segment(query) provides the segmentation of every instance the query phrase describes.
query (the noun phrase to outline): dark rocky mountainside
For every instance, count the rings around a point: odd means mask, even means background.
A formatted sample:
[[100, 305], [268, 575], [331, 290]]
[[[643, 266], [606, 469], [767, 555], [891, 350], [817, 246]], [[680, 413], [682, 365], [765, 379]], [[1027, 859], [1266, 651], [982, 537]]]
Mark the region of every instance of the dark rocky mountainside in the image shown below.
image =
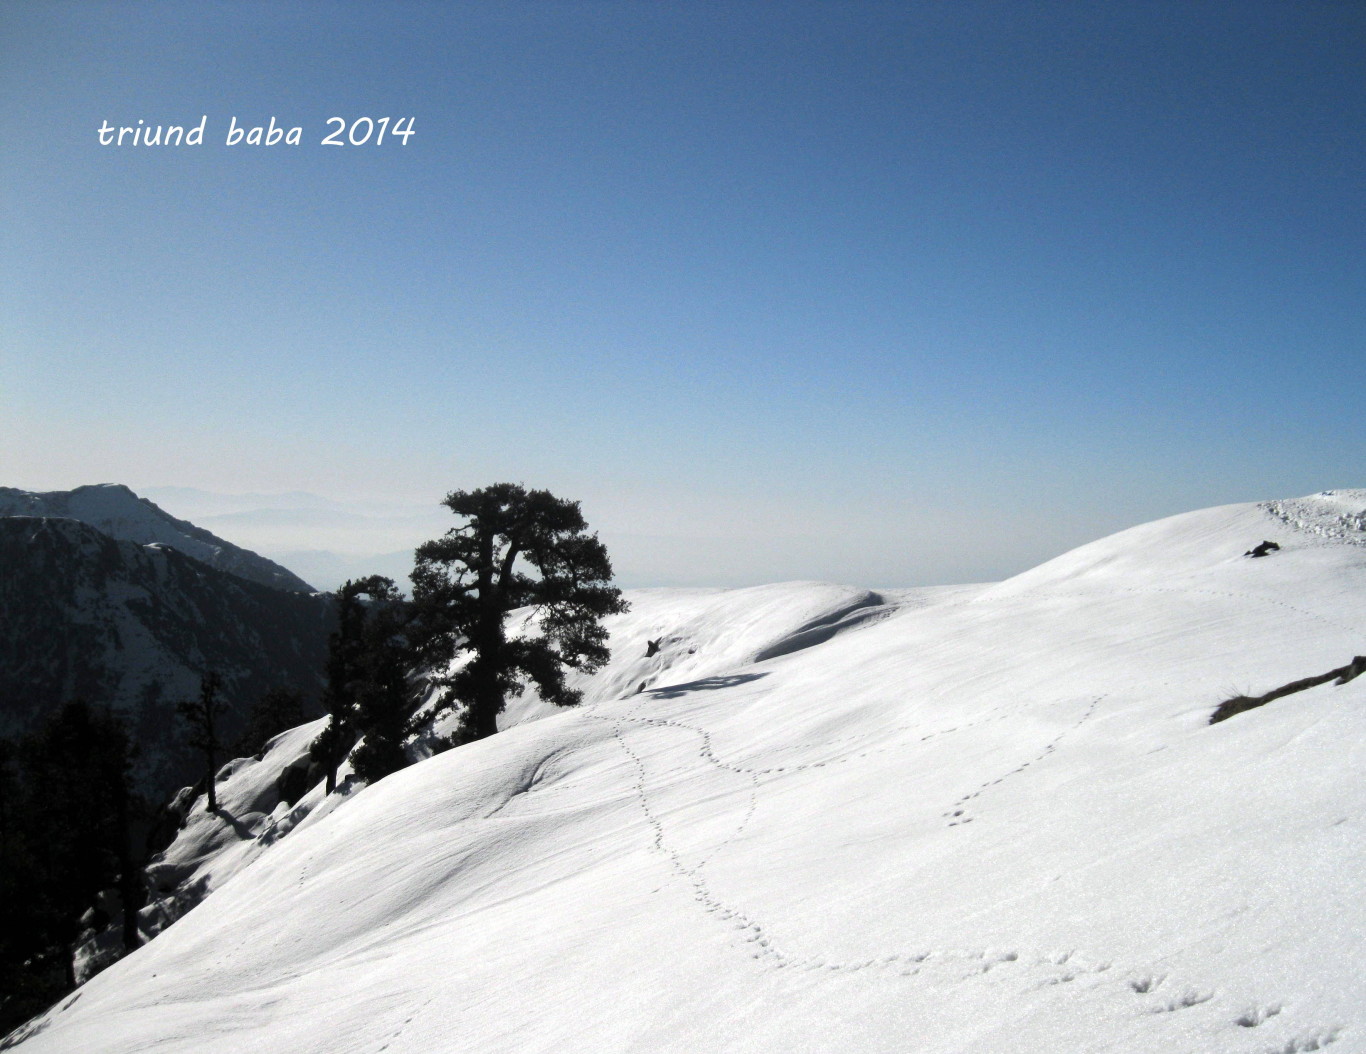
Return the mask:
[[253, 552], [238, 547], [189, 522], [175, 518], [121, 484], [102, 484], [78, 487], [72, 490], [39, 493], [0, 487], [0, 516], [64, 517], [86, 523], [114, 538], [141, 544], [159, 543], [169, 546], [212, 567], [267, 586], [290, 591], [313, 592], [311, 586], [285, 568]]
[[78, 520], [53, 517], [0, 516], [0, 735], [15, 735], [65, 701], [79, 699], [126, 713], [141, 751], [143, 788], [160, 795], [196, 777], [181, 745], [185, 737], [175, 712], [175, 703], [197, 694], [202, 671], [215, 670], [222, 676], [222, 696], [235, 711], [225, 722], [224, 740], [238, 736], [250, 706], [273, 686], [295, 687], [314, 699], [319, 692], [332, 618], [330, 596], [285, 590], [247, 580], [194, 559], [166, 544], [144, 544], [118, 539]]

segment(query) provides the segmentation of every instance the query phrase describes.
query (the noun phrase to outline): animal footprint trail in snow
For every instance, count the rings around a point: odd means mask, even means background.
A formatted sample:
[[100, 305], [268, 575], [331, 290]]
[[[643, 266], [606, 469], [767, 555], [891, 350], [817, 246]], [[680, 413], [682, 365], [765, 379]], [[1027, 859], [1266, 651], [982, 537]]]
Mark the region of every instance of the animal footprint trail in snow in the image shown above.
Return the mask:
[[1335, 1026], [1330, 1028], [1314, 1030], [1297, 1035], [1283, 1044], [1262, 1048], [1255, 1054], [1296, 1054], [1322, 1050], [1336, 1042], [1344, 1030], [1342, 1026]]
[[[948, 979], [963, 979], [984, 974], [997, 967], [1021, 962], [1020, 952], [1013, 950], [997, 953], [947, 950], [891, 953], [846, 962], [822, 956], [795, 957], [776, 946], [762, 924], [747, 912], [716, 897], [705, 878], [704, 867], [715, 855], [714, 847], [701, 862], [690, 865], [680, 851], [670, 842], [662, 815], [652, 800], [648, 768], [642, 755], [630, 744], [626, 726], [676, 727], [702, 736], [709, 746], [711, 734], [703, 729], [655, 719], [632, 718], [629, 714], [613, 722], [613, 736], [632, 764], [636, 777], [632, 785], [648, 827], [652, 849], [667, 857], [671, 871], [686, 884], [694, 900], [707, 913], [728, 924], [740, 938], [740, 943], [749, 947], [749, 957], [783, 969], [817, 970], [842, 973], [884, 969], [912, 977], [926, 970], [949, 970]], [[702, 755], [715, 766], [732, 772], [737, 770], [704, 751]], [[740, 827], [748, 823], [754, 810], [749, 808]], [[757, 802], [757, 779], [750, 796]], [[607, 722], [610, 718], [588, 715]]]
[[1165, 982], [1166, 978], [1165, 974], [1156, 975], [1148, 974], [1137, 978], [1130, 980], [1129, 985], [1133, 992], [1140, 994], [1147, 994], [1153, 992]]
[[[635, 717], [627, 715], [624, 719], [637, 723], [682, 729], [702, 737], [701, 754], [708, 762], [718, 768], [745, 775], [762, 776], [800, 772], [859, 760], [902, 748], [905, 744], [895, 738], [901, 734], [919, 732], [924, 726], [920, 723], [900, 725], [877, 733], [807, 741], [785, 747], [788, 751], [797, 752], [853, 744], [867, 745], [867, 749], [845, 753], [810, 762], [795, 762], [785, 765], [758, 767], [722, 758], [714, 750], [710, 732], [695, 725], [667, 718], [649, 717]], [[917, 742], [927, 742], [944, 736], [969, 730], [989, 723], [1007, 720], [1012, 714], [1002, 712], [1006, 706], [998, 704], [978, 718], [920, 735]]]
[[1251, 1028], [1258, 1027], [1271, 1018], [1281, 1014], [1282, 1007], [1278, 1004], [1272, 1004], [1265, 1006], [1255, 1006], [1251, 1007], [1235, 1019], [1235, 1023], [1245, 1028]]
[[437, 997], [434, 995], [426, 1000], [415, 1010], [410, 1013], [389, 1037], [385, 1043], [378, 1048], [377, 1054], [382, 1054], [390, 1049], [391, 1044], [400, 1037], [417, 1016], [423, 1013]]
[[1094, 697], [1079, 719], [1048, 742], [1040, 753], [1005, 773], [982, 783], [974, 790], [960, 797], [943, 815], [949, 821], [948, 826], [953, 827], [972, 822], [974, 818], [968, 814], [968, 804], [990, 789], [1023, 772], [1046, 759], [1055, 752], [1061, 743], [1090, 720], [1105, 695]]
[[1189, 988], [1179, 995], [1153, 1008], [1153, 1012], [1174, 1012], [1190, 1008], [1207, 1002], [1214, 998], [1215, 993], [1211, 990]]
[[[1110, 959], [1092, 959], [1073, 951], [1030, 953], [1016, 947], [998, 951], [948, 948], [882, 951], [866, 957], [834, 957], [813, 948], [804, 954], [776, 942], [763, 917], [717, 896], [707, 878], [708, 866], [722, 846], [737, 837], [752, 821], [765, 783], [757, 778], [775, 770], [753, 769], [725, 761], [715, 753], [710, 730], [668, 719], [638, 716], [639, 704], [617, 718], [587, 715], [612, 724], [613, 737], [628, 758], [636, 775], [631, 785], [650, 833], [650, 848], [662, 855], [699, 909], [731, 932], [735, 948], [757, 964], [777, 970], [794, 970], [815, 975], [881, 974], [917, 985], [1016, 985], [1021, 993], [1055, 991], [1064, 999], [1070, 990], [1108, 993], [1118, 1015], [1127, 999], [1142, 998], [1139, 1013], [1162, 1015], [1195, 1012], [1207, 1004], [1225, 1016], [1226, 1028], [1253, 1029], [1273, 1018], [1283, 1022], [1281, 1003], [1260, 1004], [1237, 1014], [1215, 988], [1171, 979], [1168, 974], [1141, 970], [1115, 970]], [[736, 830], [692, 863], [669, 838], [668, 814], [655, 805], [646, 757], [631, 744], [632, 733], [651, 728], [684, 732], [701, 740], [695, 756], [715, 770], [746, 778], [750, 784], [746, 809]], [[1245, 1051], [1241, 1054], [1290, 1054], [1321, 1049], [1336, 1041], [1342, 1027], [1305, 1030], [1276, 1046]], [[1049, 742], [1035, 757], [1000, 778], [984, 783], [974, 795], [1050, 756], [1066, 738], [1092, 718], [1106, 695], [1094, 697], [1079, 717]], [[970, 727], [968, 722], [922, 738]], [[1000, 719], [989, 715], [975, 723]]]

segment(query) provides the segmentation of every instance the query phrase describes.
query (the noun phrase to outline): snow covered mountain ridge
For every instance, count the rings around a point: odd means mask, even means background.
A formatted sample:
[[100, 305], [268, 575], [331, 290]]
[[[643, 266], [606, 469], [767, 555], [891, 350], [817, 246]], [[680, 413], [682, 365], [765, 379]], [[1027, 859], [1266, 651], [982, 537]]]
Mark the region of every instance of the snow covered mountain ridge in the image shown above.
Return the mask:
[[[325, 799], [315, 787], [291, 804], [272, 799], [280, 775], [312, 735], [307, 726], [279, 737], [261, 760], [234, 763], [220, 793], [232, 823], [195, 811], [164, 863], [214, 890], [197, 909], [10, 1038], [25, 1051], [153, 1052], [833, 1051], [981, 1054], [1073, 1051], [1234, 1053], [1366, 1052], [1366, 678], [1314, 687], [1210, 726], [1219, 702], [1331, 670], [1366, 652], [1366, 489], [1179, 515], [1095, 541], [1000, 584], [876, 594], [808, 582], [739, 590], [638, 590], [631, 611], [611, 620], [612, 663], [584, 686], [585, 706], [552, 713], [532, 697], [514, 702], [500, 735], [433, 757], [374, 784]], [[1243, 555], [1266, 539], [1281, 546], [1262, 559]]]
[[312, 587], [287, 569], [251, 551], [240, 548], [187, 521], [176, 519], [148, 500], [119, 484], [81, 486], [72, 490], [38, 493], [0, 486], [0, 516], [66, 517], [86, 523], [114, 538], [143, 545], [164, 544], [214, 568], [263, 585], [288, 591], [313, 592]]
[[79, 699], [124, 713], [140, 750], [139, 785], [156, 799], [173, 792], [194, 768], [184, 746], [184, 729], [175, 712], [176, 701], [195, 696], [205, 669], [221, 673], [224, 697], [235, 709], [225, 717], [223, 733], [231, 738], [241, 731], [252, 703], [276, 685], [295, 686], [312, 700], [320, 690], [328, 638], [336, 618], [327, 596], [269, 587], [213, 568], [166, 544], [143, 544], [115, 538], [78, 519], [0, 515], [0, 700], [0, 735], [20, 735], [65, 703]]

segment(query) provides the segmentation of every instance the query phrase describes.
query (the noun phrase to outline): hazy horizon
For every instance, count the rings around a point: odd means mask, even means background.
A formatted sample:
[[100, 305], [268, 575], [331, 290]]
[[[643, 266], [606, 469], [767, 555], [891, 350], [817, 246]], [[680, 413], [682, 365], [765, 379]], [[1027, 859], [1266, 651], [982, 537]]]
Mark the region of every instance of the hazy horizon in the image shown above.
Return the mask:
[[[445, 493], [511, 479], [579, 501], [628, 584], [737, 584], [802, 579], [889, 586], [996, 580], [1114, 530], [1193, 509], [1357, 486], [1366, 451], [1353, 393], [1366, 381], [1366, 198], [1366, 8], [1347, 5], [1124, 3], [1095, 7], [1001, 3], [460, 4], [109, 4], [11, 5], [0, 44], [0, 216], [0, 484], [44, 491], [101, 482], [224, 493], [318, 495], [350, 528], [263, 518], [237, 508], [238, 545], [382, 554], [439, 521]], [[102, 145], [97, 129], [201, 124], [202, 145]], [[228, 129], [273, 124], [300, 143], [228, 143]], [[322, 145], [335, 115], [359, 145]]]

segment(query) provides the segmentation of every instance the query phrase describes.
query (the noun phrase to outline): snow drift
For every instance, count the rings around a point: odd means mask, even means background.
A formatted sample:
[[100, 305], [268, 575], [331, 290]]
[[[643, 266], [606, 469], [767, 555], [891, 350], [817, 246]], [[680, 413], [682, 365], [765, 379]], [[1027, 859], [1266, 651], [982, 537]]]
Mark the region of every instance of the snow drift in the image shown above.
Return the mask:
[[[1340, 666], [1366, 650], [1366, 491], [1342, 491], [1289, 502], [1221, 507], [1148, 524], [1083, 547], [1002, 584], [877, 595], [813, 584], [726, 591], [644, 591], [613, 625], [613, 659], [580, 708], [548, 715], [522, 700], [501, 735], [430, 759], [301, 817], [286, 837], [265, 836], [267, 816], [203, 857], [218, 887], [196, 910], [12, 1037], [26, 1054], [46, 1052], [828, 1051], [1007, 1052], [1101, 1051], [1235, 1053], [1366, 1050], [1366, 881], [1366, 679], [1318, 687], [1209, 726], [1217, 703]], [[1282, 546], [1265, 560], [1241, 555], [1264, 538]], [[245, 764], [228, 779], [246, 790], [257, 766]]]

